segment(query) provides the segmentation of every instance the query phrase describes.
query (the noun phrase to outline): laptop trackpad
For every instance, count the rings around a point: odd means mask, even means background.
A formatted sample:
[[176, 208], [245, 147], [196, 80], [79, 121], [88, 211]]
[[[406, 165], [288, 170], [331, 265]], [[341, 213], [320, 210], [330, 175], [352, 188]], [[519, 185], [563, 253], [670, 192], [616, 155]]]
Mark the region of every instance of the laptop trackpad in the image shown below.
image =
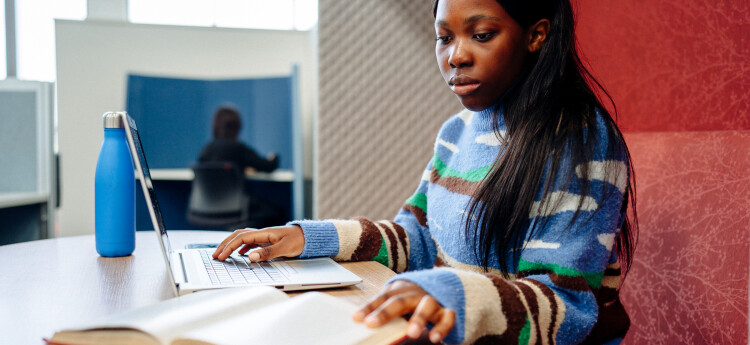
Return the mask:
[[332, 265], [328, 260], [324, 259], [310, 259], [306, 260], [297, 260], [281, 261], [276, 263], [278, 264], [292, 274], [315, 274], [319, 273], [330, 272]]

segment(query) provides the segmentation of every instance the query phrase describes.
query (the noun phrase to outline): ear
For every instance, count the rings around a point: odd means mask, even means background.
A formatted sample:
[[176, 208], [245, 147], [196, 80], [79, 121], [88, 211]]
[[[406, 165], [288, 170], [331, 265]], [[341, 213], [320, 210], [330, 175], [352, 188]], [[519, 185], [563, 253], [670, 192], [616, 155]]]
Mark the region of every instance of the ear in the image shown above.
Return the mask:
[[537, 22], [529, 27], [527, 32], [528, 32], [529, 43], [528, 44], [528, 51], [532, 53], [540, 51], [543, 46], [545, 40], [548, 35], [550, 28], [550, 23], [548, 19], [542, 19]]

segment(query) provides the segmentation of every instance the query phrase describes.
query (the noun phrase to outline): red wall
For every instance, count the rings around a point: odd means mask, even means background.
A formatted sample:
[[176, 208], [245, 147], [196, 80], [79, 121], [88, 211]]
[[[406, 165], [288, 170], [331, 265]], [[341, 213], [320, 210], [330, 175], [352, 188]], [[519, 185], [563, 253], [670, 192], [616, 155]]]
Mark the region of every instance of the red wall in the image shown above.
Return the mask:
[[750, 243], [747, 226], [750, 215], [748, 199], [750, 159], [750, 0], [573, 0], [578, 16], [578, 35], [582, 51], [597, 79], [604, 84], [616, 102], [620, 127], [625, 132], [636, 172], [640, 238], [633, 265], [621, 293], [623, 302], [631, 317], [631, 327], [623, 344], [748, 344], [748, 250]]
[[628, 132], [750, 129], [750, 0], [573, 0], [578, 18], [578, 37], [582, 51], [597, 79], [604, 84], [616, 102], [621, 129]]

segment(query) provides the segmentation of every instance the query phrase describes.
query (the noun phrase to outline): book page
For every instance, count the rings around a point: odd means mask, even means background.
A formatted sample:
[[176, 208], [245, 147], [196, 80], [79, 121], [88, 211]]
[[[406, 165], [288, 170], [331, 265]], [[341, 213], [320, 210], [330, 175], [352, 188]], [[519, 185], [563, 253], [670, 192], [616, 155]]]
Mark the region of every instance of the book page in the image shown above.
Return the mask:
[[341, 299], [318, 292], [309, 292], [284, 301], [261, 308], [190, 331], [174, 340], [174, 345], [200, 344], [220, 344], [224, 345], [255, 344], [273, 345], [306, 344], [344, 345], [359, 344], [389, 344], [405, 336], [406, 320], [399, 318], [377, 329], [370, 329], [363, 324], [353, 321], [352, 316], [358, 307]]
[[[111, 317], [100, 323], [88, 325], [77, 330], [130, 328], [143, 331], [158, 339], [162, 344], [168, 344], [174, 337], [187, 331], [226, 318], [231, 318], [238, 314], [284, 300], [290, 299], [285, 293], [272, 287], [262, 286], [258, 287], [250, 287], [232, 288], [201, 291], [178, 297]], [[72, 333], [67, 330], [66, 334]]]

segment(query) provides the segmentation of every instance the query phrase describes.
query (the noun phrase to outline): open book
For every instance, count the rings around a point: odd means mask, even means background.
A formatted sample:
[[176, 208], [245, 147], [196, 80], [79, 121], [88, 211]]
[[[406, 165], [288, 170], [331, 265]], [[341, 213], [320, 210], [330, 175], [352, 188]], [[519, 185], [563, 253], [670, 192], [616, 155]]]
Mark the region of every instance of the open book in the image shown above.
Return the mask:
[[237, 288], [203, 291], [164, 301], [150, 306], [114, 316], [102, 322], [56, 332], [46, 343], [55, 345], [132, 344], [184, 345], [193, 344], [262, 344], [266, 345], [309, 344], [390, 344], [398, 342], [405, 337], [406, 321], [400, 317], [377, 329], [367, 328], [364, 324], [353, 321], [351, 316], [359, 307], [338, 298], [318, 292], [309, 292], [291, 298], [284, 293], [272, 287]]

